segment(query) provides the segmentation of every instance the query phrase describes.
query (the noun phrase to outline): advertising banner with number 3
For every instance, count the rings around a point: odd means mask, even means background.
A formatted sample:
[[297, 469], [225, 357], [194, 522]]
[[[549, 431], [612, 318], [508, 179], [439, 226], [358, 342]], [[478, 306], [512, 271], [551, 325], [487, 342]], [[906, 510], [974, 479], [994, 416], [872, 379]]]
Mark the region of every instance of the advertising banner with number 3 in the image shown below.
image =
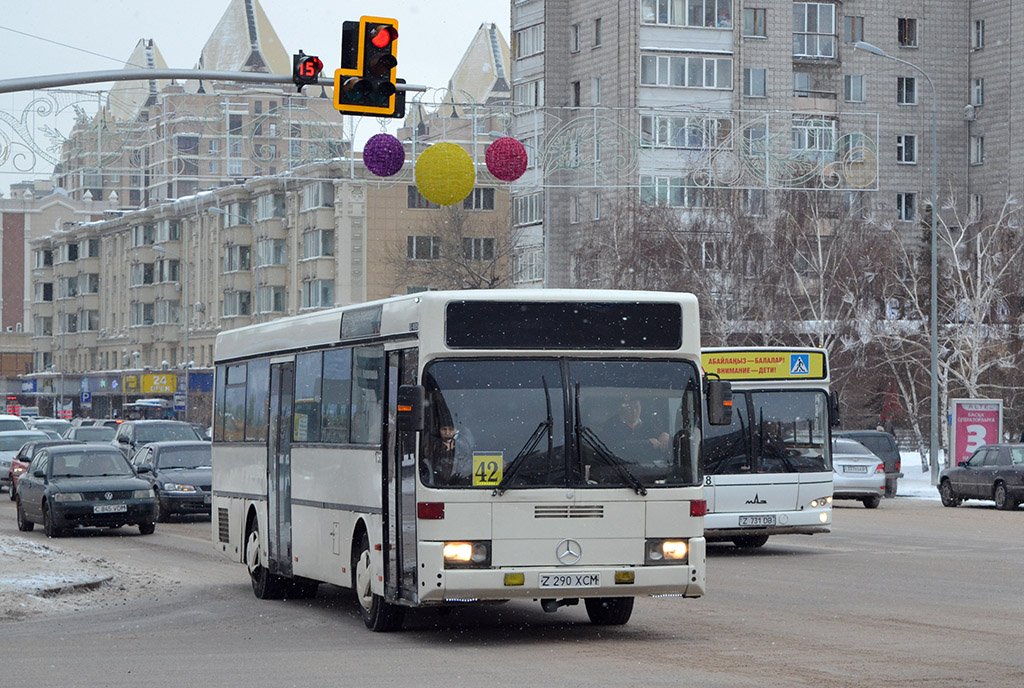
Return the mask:
[[966, 461], [974, 451], [983, 445], [1002, 441], [1002, 400], [960, 399], [952, 399], [951, 404], [951, 431], [950, 446], [954, 448], [950, 465], [954, 466], [961, 461]]

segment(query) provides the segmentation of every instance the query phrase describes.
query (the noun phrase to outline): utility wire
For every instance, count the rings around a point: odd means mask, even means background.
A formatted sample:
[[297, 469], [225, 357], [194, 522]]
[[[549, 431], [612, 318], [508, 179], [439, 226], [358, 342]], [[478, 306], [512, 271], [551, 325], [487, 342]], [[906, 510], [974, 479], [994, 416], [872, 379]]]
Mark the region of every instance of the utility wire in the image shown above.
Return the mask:
[[129, 65], [141, 69], [146, 66], [128, 63], [116, 58], [75, 46], [22, 31], [9, 27], [0, 25], [0, 29], [41, 41], [105, 59], [124, 65]]

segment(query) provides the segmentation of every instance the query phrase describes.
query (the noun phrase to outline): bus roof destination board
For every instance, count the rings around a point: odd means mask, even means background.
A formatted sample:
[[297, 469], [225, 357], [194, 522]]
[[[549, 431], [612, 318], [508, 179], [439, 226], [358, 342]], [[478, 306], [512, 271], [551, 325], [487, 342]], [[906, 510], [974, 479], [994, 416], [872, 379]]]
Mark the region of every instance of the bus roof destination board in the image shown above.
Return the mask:
[[783, 350], [767, 348], [751, 348], [750, 349], [723, 351], [706, 351], [702, 353], [702, 365], [705, 373], [718, 375], [722, 380], [789, 380], [800, 379], [821, 380], [829, 377], [824, 354], [821, 350]]

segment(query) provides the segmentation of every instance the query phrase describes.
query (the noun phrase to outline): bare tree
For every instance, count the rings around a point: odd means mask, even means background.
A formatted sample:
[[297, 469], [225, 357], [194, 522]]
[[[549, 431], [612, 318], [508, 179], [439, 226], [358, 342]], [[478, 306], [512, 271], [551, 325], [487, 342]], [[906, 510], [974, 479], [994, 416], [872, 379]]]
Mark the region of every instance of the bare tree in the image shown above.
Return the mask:
[[395, 292], [403, 291], [410, 286], [437, 289], [491, 289], [509, 286], [511, 282], [511, 258], [514, 236], [510, 231], [507, 214], [495, 213], [482, 214], [468, 211], [459, 204], [442, 207], [436, 211], [434, 222], [427, 228], [428, 235], [409, 237], [406, 245], [397, 246], [384, 258], [393, 272]]

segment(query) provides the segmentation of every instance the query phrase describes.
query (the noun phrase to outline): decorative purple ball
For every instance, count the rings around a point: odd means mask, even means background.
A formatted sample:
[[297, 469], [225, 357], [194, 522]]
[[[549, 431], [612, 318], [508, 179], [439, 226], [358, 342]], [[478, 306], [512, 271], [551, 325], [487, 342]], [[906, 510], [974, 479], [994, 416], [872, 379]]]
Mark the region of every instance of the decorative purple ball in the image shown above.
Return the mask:
[[364, 164], [371, 173], [377, 176], [386, 177], [394, 175], [402, 169], [405, 159], [405, 151], [401, 142], [395, 137], [389, 134], [383, 133], [372, 136], [367, 142], [363, 151]]
[[502, 137], [493, 142], [487, 149], [485, 154], [486, 166], [493, 176], [503, 181], [510, 182], [516, 180], [526, 172], [528, 158], [526, 150], [522, 143], [511, 137]]

